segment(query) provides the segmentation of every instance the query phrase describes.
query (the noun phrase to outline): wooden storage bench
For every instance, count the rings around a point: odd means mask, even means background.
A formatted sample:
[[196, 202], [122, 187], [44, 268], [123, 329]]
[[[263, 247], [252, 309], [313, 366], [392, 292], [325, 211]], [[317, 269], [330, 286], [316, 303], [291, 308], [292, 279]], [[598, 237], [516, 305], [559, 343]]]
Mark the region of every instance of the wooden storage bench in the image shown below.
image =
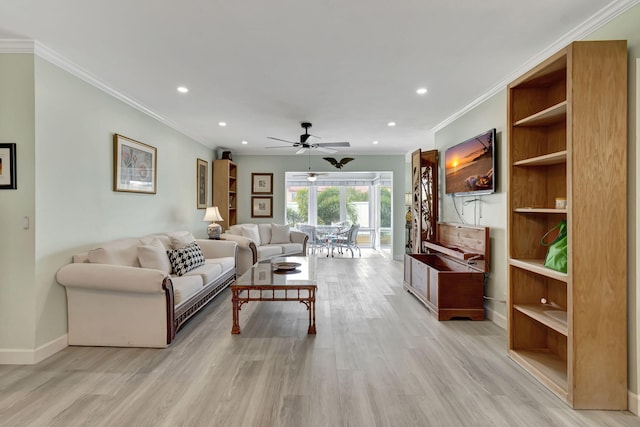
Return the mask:
[[484, 320], [484, 285], [489, 263], [489, 229], [485, 227], [475, 227], [461, 224], [439, 223], [437, 227], [437, 243], [423, 242], [430, 253], [405, 254], [404, 287], [426, 305], [438, 320], [449, 320], [455, 318], [468, 318], [472, 320]]

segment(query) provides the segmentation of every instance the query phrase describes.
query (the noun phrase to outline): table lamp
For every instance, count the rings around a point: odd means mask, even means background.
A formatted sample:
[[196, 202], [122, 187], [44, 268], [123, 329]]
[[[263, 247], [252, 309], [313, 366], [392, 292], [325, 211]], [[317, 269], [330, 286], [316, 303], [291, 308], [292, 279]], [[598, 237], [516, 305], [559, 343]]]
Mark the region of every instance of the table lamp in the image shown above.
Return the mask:
[[207, 207], [203, 220], [205, 222], [212, 222], [207, 226], [207, 231], [209, 239], [220, 239], [221, 232], [223, 227], [214, 221], [221, 221], [225, 220], [221, 216], [218, 207], [213, 207]]

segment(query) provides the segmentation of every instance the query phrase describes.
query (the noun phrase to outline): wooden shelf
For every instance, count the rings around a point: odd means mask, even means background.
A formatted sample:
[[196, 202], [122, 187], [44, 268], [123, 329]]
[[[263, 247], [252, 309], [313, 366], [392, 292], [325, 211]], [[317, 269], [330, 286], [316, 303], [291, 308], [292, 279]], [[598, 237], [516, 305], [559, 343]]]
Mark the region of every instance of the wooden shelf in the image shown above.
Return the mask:
[[567, 317], [567, 311], [555, 307], [548, 304], [514, 304], [513, 308], [548, 327], [565, 336], [568, 336]]
[[544, 166], [565, 163], [567, 158], [567, 150], [557, 152], [548, 154], [514, 162], [514, 166], [531, 166], [529, 167]]
[[544, 266], [544, 259], [510, 259], [509, 264], [516, 267], [547, 277], [563, 282], [568, 282], [568, 274], [556, 271], [548, 268]]
[[526, 350], [509, 350], [510, 357], [516, 361], [530, 373], [549, 388], [552, 391], [561, 398], [566, 401], [568, 397], [567, 363], [558, 356], [545, 349], [530, 349]]
[[521, 213], [536, 213], [557, 214], [565, 214], [567, 213], [567, 209], [544, 208], [541, 208], [526, 207], [522, 208], [518, 208], [514, 209], [514, 212]]
[[227, 228], [236, 224], [237, 217], [236, 212], [237, 201], [236, 192], [236, 179], [237, 167], [232, 161], [225, 159], [214, 160], [213, 165], [213, 205], [218, 207], [221, 215], [224, 221], [224, 227]]
[[519, 120], [513, 124], [516, 126], [530, 126], [534, 127], [543, 126], [547, 126], [552, 124], [559, 123], [566, 120], [567, 106], [567, 102], [566, 100], [537, 113]]
[[[627, 155], [627, 47], [625, 41], [575, 41], [512, 82], [507, 88], [508, 198], [508, 274], [507, 331], [510, 357], [574, 409], [626, 410], [628, 405], [627, 376], [627, 255], [623, 249], [627, 246], [626, 212], [627, 200], [627, 172], [625, 168], [610, 167], [606, 179], [594, 172], [594, 165], [609, 165], [612, 159], [624, 159]], [[549, 249], [541, 244], [541, 238], [561, 220], [566, 218], [568, 274], [546, 268], [543, 261]], [[550, 209], [556, 197], [567, 197], [569, 209]], [[545, 298], [554, 304], [540, 304], [541, 298]]]

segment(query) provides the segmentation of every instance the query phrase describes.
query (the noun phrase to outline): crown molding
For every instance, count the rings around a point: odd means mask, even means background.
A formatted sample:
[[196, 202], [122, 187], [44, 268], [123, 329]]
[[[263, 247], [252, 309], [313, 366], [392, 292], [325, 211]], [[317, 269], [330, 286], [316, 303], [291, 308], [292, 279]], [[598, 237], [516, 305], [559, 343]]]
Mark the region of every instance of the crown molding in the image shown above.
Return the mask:
[[640, 2], [640, 0], [618, 0], [611, 3], [603, 8], [536, 55], [504, 78], [482, 95], [432, 128], [431, 131], [435, 133], [452, 123], [506, 88], [508, 84], [541, 62], [568, 45], [573, 41], [580, 40], [625, 12]]
[[171, 128], [207, 147], [210, 148], [202, 138], [192, 135], [188, 131], [155, 112], [137, 100], [113, 88], [86, 70], [38, 41], [19, 39], [0, 39], [0, 53], [26, 53], [33, 54], [55, 65], [113, 97], [136, 109]]
[[0, 54], [15, 53], [21, 53], [34, 54], [34, 41], [30, 40], [20, 39], [0, 39]]

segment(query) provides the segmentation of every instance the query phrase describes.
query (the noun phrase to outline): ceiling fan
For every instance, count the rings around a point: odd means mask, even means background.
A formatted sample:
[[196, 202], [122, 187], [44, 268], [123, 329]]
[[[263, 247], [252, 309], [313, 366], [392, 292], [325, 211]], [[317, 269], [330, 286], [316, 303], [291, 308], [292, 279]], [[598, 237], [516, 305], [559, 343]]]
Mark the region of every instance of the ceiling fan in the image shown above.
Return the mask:
[[311, 172], [310, 160], [311, 158], [311, 154], [309, 151], [308, 160], [308, 171], [306, 174], [302, 175], [296, 175], [294, 176], [305, 177], [310, 182], [315, 182], [318, 178], [320, 176], [325, 176], [329, 174], [327, 173], [321, 173]]
[[[266, 137], [274, 140], [289, 143], [294, 147], [299, 149], [295, 154], [301, 154], [309, 150], [317, 149], [319, 151], [332, 154], [338, 152], [334, 147], [350, 147], [350, 143], [348, 142], [313, 143], [308, 141], [311, 137], [320, 139], [321, 138], [308, 133], [308, 128], [312, 127], [312, 124], [308, 122], [302, 122], [301, 126], [305, 129], [305, 133], [300, 135], [300, 138], [298, 142], [290, 141], [274, 137]], [[265, 147], [268, 148], [289, 148], [289, 146], [276, 146], [274, 147]]]

